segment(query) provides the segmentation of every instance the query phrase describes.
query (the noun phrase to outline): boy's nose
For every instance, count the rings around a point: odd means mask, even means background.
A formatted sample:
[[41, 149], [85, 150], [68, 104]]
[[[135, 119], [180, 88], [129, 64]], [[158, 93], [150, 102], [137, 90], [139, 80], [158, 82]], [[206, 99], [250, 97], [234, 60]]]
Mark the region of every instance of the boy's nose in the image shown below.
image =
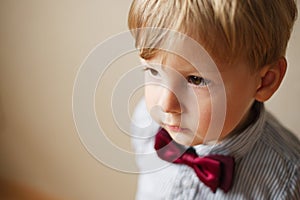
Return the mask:
[[176, 94], [168, 89], [164, 89], [162, 93], [161, 92], [161, 97], [159, 99], [159, 104], [164, 112], [166, 113], [170, 113], [179, 114], [181, 113], [181, 108], [180, 103], [177, 97], [176, 98]]

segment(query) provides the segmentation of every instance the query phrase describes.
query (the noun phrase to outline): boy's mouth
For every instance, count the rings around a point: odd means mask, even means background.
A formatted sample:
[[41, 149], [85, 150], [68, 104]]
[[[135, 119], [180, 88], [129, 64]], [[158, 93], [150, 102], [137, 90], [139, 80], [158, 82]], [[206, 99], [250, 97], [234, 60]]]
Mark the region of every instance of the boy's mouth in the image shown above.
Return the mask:
[[185, 132], [189, 130], [190, 129], [180, 127], [179, 125], [175, 125], [163, 124], [163, 126], [167, 131], [178, 132]]

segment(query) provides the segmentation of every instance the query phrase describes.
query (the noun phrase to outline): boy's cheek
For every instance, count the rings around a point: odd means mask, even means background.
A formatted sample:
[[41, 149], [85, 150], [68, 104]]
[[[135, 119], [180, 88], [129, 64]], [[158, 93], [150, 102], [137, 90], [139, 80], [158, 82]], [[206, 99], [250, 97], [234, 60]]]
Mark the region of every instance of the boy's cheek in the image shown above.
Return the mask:
[[145, 88], [145, 100], [147, 109], [149, 113], [151, 113], [151, 109], [157, 104], [157, 92], [154, 92], [158, 90], [154, 88], [158, 88], [152, 85], [146, 85]]

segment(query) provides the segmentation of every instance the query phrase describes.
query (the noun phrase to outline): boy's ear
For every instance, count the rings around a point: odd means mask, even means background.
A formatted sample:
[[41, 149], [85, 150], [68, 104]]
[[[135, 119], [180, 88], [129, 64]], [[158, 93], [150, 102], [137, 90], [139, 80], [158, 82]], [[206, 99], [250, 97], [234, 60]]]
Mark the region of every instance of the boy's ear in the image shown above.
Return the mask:
[[276, 91], [279, 87], [281, 83], [286, 72], [287, 64], [287, 60], [283, 57], [282, 57], [274, 63], [264, 66], [259, 72], [259, 84], [255, 95], [255, 99], [258, 101], [263, 102], [269, 99]]

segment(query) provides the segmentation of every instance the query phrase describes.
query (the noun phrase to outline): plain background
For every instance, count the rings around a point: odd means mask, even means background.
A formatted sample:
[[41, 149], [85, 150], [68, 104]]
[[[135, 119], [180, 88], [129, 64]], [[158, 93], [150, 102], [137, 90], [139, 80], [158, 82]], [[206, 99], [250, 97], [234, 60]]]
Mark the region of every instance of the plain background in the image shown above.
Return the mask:
[[[0, 165], [0, 177], [20, 182], [50, 194], [67, 199], [76, 200], [87, 199], [91, 200], [102, 199], [133, 199], [136, 186], [136, 175], [119, 172], [103, 165], [96, 160], [89, 154], [81, 143], [75, 128], [72, 112], [72, 92], [76, 74], [81, 64], [90, 51], [99, 43], [111, 36], [127, 30], [127, 15], [131, 0], [112, 1], [94, 0], [27, 0], [23, 1], [11, 0], [2, 0], [0, 4]], [[299, 66], [300, 60], [300, 22], [297, 21], [290, 43], [287, 56], [289, 64], [287, 75], [280, 89], [271, 100], [267, 103], [267, 107], [291, 130], [300, 136], [300, 89], [299, 78], [300, 70]], [[112, 77], [107, 78], [107, 91], [111, 90], [110, 81], [116, 81], [125, 62], [127, 67], [137, 65], [137, 58], [135, 54], [127, 58], [122, 62], [116, 62]], [[130, 150], [130, 138], [117, 131], [110, 138], [120, 147]], [[117, 130], [112, 119], [103, 117], [104, 123], [112, 130]], [[105, 105], [103, 93], [96, 97], [97, 105]], [[99, 116], [110, 111], [98, 110]]]

